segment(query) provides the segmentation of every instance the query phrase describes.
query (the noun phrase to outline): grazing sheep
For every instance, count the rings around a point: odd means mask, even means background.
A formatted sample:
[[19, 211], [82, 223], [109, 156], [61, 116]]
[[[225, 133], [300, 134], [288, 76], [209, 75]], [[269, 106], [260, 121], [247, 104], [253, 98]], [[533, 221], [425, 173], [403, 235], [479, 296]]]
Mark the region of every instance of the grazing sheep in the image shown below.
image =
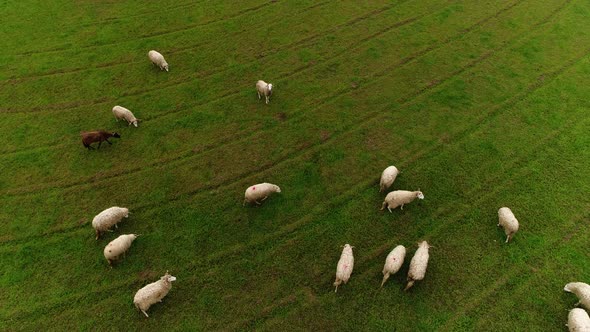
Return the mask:
[[569, 312], [568, 317], [568, 324], [566, 324], [570, 332], [590, 332], [590, 318], [588, 314], [585, 310], [578, 308], [574, 308]]
[[121, 119], [123, 119], [127, 121], [129, 126], [130, 125], [132, 124], [136, 127], [138, 127], [138, 121], [141, 121], [135, 117], [131, 111], [121, 106], [117, 106], [112, 107], [112, 111], [117, 121]]
[[404, 290], [406, 291], [413, 286], [414, 282], [419, 280], [423, 280], [425, 275], [428, 263], [429, 257], [429, 251], [428, 251], [430, 247], [426, 241], [422, 241], [419, 246], [412, 259], [410, 263], [407, 280], [408, 280], [408, 284]]
[[134, 297], [134, 304], [136, 308], [143, 312], [146, 317], [149, 317], [146, 311], [150, 308], [150, 306], [158, 302], [162, 302], [162, 299], [167, 295], [170, 290], [172, 286], [172, 281], [175, 281], [177, 278], [171, 275], [167, 271], [165, 275], [161, 277], [158, 281], [151, 283], [138, 290]]
[[269, 102], [269, 99], [272, 94], [272, 92], [273, 84], [268, 84], [265, 82], [261, 80], [260, 80], [256, 82], [256, 87], [259, 100], [261, 96], [265, 96], [266, 100], [266, 104], [270, 103]]
[[262, 204], [258, 201], [260, 200], [263, 201], [267, 199], [270, 194], [275, 193], [281, 193], [280, 187], [276, 185], [268, 183], [261, 183], [248, 187], [245, 193], [245, 198], [243, 203], [244, 207], [246, 203], [255, 203], [258, 205]]
[[338, 260], [336, 275], [336, 279], [333, 285], [336, 287], [334, 292], [337, 292], [337, 288], [342, 282], [345, 284], [347, 283], [350, 277], [353, 270], [354, 263], [354, 259], [353, 255], [352, 248], [349, 244], [345, 244], [339, 261]]
[[98, 147], [99, 149], [103, 141], [105, 141], [111, 145], [113, 144], [107, 139], [112, 137], [117, 138], [121, 138], [120, 134], [113, 132], [108, 132], [100, 130], [99, 131], [81, 132], [82, 142], [84, 146], [89, 150], [94, 148], [89, 145], [98, 141], [99, 143]]
[[386, 259], [382, 273], [384, 275], [381, 286], [381, 288], [391, 275], [397, 273], [403, 264], [406, 253], [406, 248], [402, 245], [398, 245], [389, 253]]
[[112, 241], [105, 247], [103, 252], [105, 257], [110, 265], [120, 256], [126, 252], [130, 247], [132, 243], [139, 235], [133, 234], [126, 234], [118, 237]]
[[383, 172], [381, 176], [380, 183], [380, 192], [382, 192], [389, 188], [392, 185], [396, 178], [399, 173], [399, 170], [394, 166], [388, 166]]
[[564, 291], [570, 292], [574, 294], [579, 298], [579, 302], [575, 304], [577, 306], [581, 304], [585, 308], [590, 310], [590, 285], [582, 282], [570, 282], [564, 286]]
[[385, 210], [386, 206], [390, 213], [391, 211], [399, 206], [401, 206], [402, 211], [404, 205], [409, 203], [416, 199], [416, 198], [420, 199], [424, 199], [424, 194], [420, 191], [413, 191], [397, 190], [392, 192], [388, 193], [383, 202], [381, 210]]
[[161, 70], [166, 70], [168, 73], [169, 69], [169, 66], [165, 59], [164, 59], [163, 55], [158, 52], [154, 50], [150, 50], [148, 53], [148, 56], [150, 60], [153, 64], [158, 66]]
[[519, 229], [519, 225], [518, 221], [510, 209], [506, 207], [503, 207], [498, 210], [498, 214], [499, 222], [497, 226], [502, 226], [507, 236], [505, 243], [508, 243], [509, 241]]
[[113, 226], [117, 227], [117, 223], [120, 222], [123, 218], [127, 218], [129, 214], [129, 210], [126, 208], [116, 207], [112, 207], [103, 211], [93, 218], [92, 225], [95, 230], [96, 234], [96, 239], [97, 241], [101, 233], [109, 230]]

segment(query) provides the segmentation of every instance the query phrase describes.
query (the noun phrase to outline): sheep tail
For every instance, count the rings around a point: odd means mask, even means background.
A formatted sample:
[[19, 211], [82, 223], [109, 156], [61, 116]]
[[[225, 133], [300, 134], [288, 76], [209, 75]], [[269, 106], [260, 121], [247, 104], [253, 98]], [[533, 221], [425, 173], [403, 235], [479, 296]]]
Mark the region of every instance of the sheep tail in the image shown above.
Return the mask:
[[409, 280], [407, 285], [404, 290], [405, 291], [406, 291], [412, 287], [415, 281], [413, 280]]
[[390, 275], [391, 274], [388, 273], [384, 274], [384, 275], [381, 286], [382, 288], [384, 284], [388, 279]]

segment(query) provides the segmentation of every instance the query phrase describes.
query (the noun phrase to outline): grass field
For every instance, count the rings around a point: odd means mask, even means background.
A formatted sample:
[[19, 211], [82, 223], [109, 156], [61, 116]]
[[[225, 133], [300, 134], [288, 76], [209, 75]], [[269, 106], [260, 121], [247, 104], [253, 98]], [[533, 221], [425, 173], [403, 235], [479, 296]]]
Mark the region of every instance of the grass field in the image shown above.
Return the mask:
[[[590, 282], [590, 31], [590, 2], [579, 0], [407, 1], [124, 1], [0, 0], [2, 15], [0, 71], [0, 330], [209, 330], [566, 331], [567, 310], [578, 300], [561, 290], [568, 281]], [[424, 191], [425, 199], [389, 213], [379, 211], [384, 195], [378, 193], [381, 170], [394, 164], [402, 171], [393, 188]], [[163, 303], [152, 306], [148, 320], [131, 304], [136, 291], [168, 270], [178, 278]], [[95, 242], [91, 221], [97, 213], [113, 205], [129, 207], [131, 214], [116, 231]], [[433, 244], [426, 278], [404, 293], [408, 263], [420, 239]], [[110, 271], [101, 251], [108, 242], [124, 233], [141, 233], [124, 260]], [[350, 281], [335, 293], [332, 285], [342, 244], [355, 245], [356, 265]], [[259, 207], [241, 207], [245, 188], [260, 181], [278, 184], [283, 190]], [[386, 254], [398, 243], [409, 248], [405, 266], [380, 290], [381, 272]], [[94, 151], [84, 150], [78, 132], [95, 129], [117, 130], [123, 137]], [[497, 209], [508, 205], [522, 224], [509, 246], [497, 224]], [[143, 121], [137, 129], [115, 121], [110, 109], [115, 105], [127, 106]], [[254, 84], [259, 78], [276, 85], [269, 106], [257, 99]], [[160, 72], [146, 58], [149, 49], [158, 49], [170, 63], [170, 73]]]

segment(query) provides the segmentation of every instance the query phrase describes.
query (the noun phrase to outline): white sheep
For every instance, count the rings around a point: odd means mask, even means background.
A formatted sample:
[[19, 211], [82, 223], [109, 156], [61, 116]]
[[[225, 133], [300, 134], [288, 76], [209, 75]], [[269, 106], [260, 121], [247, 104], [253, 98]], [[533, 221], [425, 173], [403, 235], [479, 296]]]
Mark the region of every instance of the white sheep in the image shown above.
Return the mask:
[[347, 283], [350, 277], [353, 270], [354, 264], [354, 259], [352, 249], [353, 247], [348, 244], [345, 244], [343, 249], [339, 260], [337, 266], [336, 275], [336, 279], [333, 285], [336, 287], [334, 292], [337, 292], [337, 288], [342, 282], [345, 284]]
[[590, 332], [590, 318], [588, 314], [585, 310], [578, 308], [574, 308], [569, 312], [568, 317], [568, 323], [566, 324], [570, 332]]
[[380, 181], [380, 192], [382, 192], [389, 188], [392, 185], [396, 178], [399, 173], [399, 170], [394, 166], [388, 166], [382, 173]]
[[95, 230], [96, 234], [96, 239], [97, 241], [102, 232], [108, 231], [114, 225], [117, 229], [117, 223], [121, 221], [123, 218], [127, 218], [129, 214], [129, 210], [126, 208], [116, 207], [116, 206], [107, 209], [95, 216], [92, 222], [92, 225]]
[[130, 247], [132, 243], [139, 235], [133, 234], [126, 234], [118, 237], [112, 241], [105, 247], [103, 252], [105, 257], [110, 265], [119, 257], [124, 254]]
[[508, 243], [509, 241], [519, 229], [519, 223], [510, 209], [506, 207], [503, 207], [498, 210], [498, 215], [499, 221], [497, 226], [503, 226], [504, 230], [507, 237], [505, 243]]
[[420, 199], [424, 199], [424, 194], [420, 191], [413, 191], [397, 190], [392, 192], [388, 193], [383, 202], [381, 210], [385, 210], [386, 206], [390, 213], [391, 211], [399, 206], [401, 206], [402, 211], [404, 205], [409, 203], [416, 199], [416, 198]]
[[403, 264], [405, 258], [406, 252], [406, 248], [402, 245], [398, 245], [390, 252], [386, 258], [382, 273], [383, 273], [383, 278], [381, 288], [391, 275], [397, 273]]
[[246, 203], [255, 203], [258, 205], [262, 204], [258, 201], [260, 200], [263, 201], [267, 199], [270, 194], [275, 193], [281, 193], [280, 187], [276, 185], [268, 183], [261, 183], [248, 187], [245, 192], [245, 196], [243, 204], [245, 206]]
[[425, 276], [426, 270], [428, 265], [429, 255], [429, 249], [430, 247], [426, 241], [422, 241], [419, 245], [417, 250], [411, 260], [407, 278], [408, 282], [407, 286], [404, 290], [406, 291], [413, 286], [414, 282], [419, 280], [423, 280]]
[[150, 306], [158, 302], [162, 302], [162, 299], [167, 295], [170, 290], [172, 286], [171, 282], [175, 281], [177, 278], [171, 275], [167, 271], [165, 275], [161, 277], [158, 281], [151, 283], [138, 290], [134, 297], [134, 304], [136, 308], [143, 312], [146, 317], [149, 317], [146, 311], [150, 308]]
[[148, 56], [150, 60], [153, 64], [158, 66], [161, 70], [166, 70], [168, 73], [169, 69], [169, 66], [165, 59], [164, 59], [163, 55], [158, 52], [154, 50], [150, 50], [148, 53]]
[[582, 282], [570, 282], [564, 286], [564, 291], [570, 292], [574, 294], [578, 297], [579, 301], [576, 305], [581, 305], [590, 311], [590, 285]]
[[121, 106], [116, 106], [112, 107], [112, 111], [117, 121], [123, 119], [127, 121], [129, 126], [130, 125], [132, 124], [136, 127], [138, 127], [138, 121], [141, 121], [135, 117], [131, 111]]
[[268, 84], [262, 80], [258, 80], [256, 84], [257, 94], [258, 94], [258, 98], [261, 99], [261, 96], [265, 96], [267, 105], [269, 103], [269, 99], [272, 94], [272, 92], [273, 84]]

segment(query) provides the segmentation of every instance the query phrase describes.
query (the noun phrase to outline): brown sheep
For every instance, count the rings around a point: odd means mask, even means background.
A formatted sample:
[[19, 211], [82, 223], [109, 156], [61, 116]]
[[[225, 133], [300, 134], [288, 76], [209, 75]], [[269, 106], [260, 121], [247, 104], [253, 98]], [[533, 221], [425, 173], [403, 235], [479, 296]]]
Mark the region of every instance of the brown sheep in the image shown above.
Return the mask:
[[82, 142], [84, 146], [89, 149], [95, 149], [89, 145], [93, 143], [99, 142], [98, 148], [100, 148], [101, 143], [104, 141], [112, 145], [112, 143], [107, 139], [111, 137], [120, 138], [119, 134], [115, 132], [112, 133], [100, 130], [99, 131], [81, 132]]

